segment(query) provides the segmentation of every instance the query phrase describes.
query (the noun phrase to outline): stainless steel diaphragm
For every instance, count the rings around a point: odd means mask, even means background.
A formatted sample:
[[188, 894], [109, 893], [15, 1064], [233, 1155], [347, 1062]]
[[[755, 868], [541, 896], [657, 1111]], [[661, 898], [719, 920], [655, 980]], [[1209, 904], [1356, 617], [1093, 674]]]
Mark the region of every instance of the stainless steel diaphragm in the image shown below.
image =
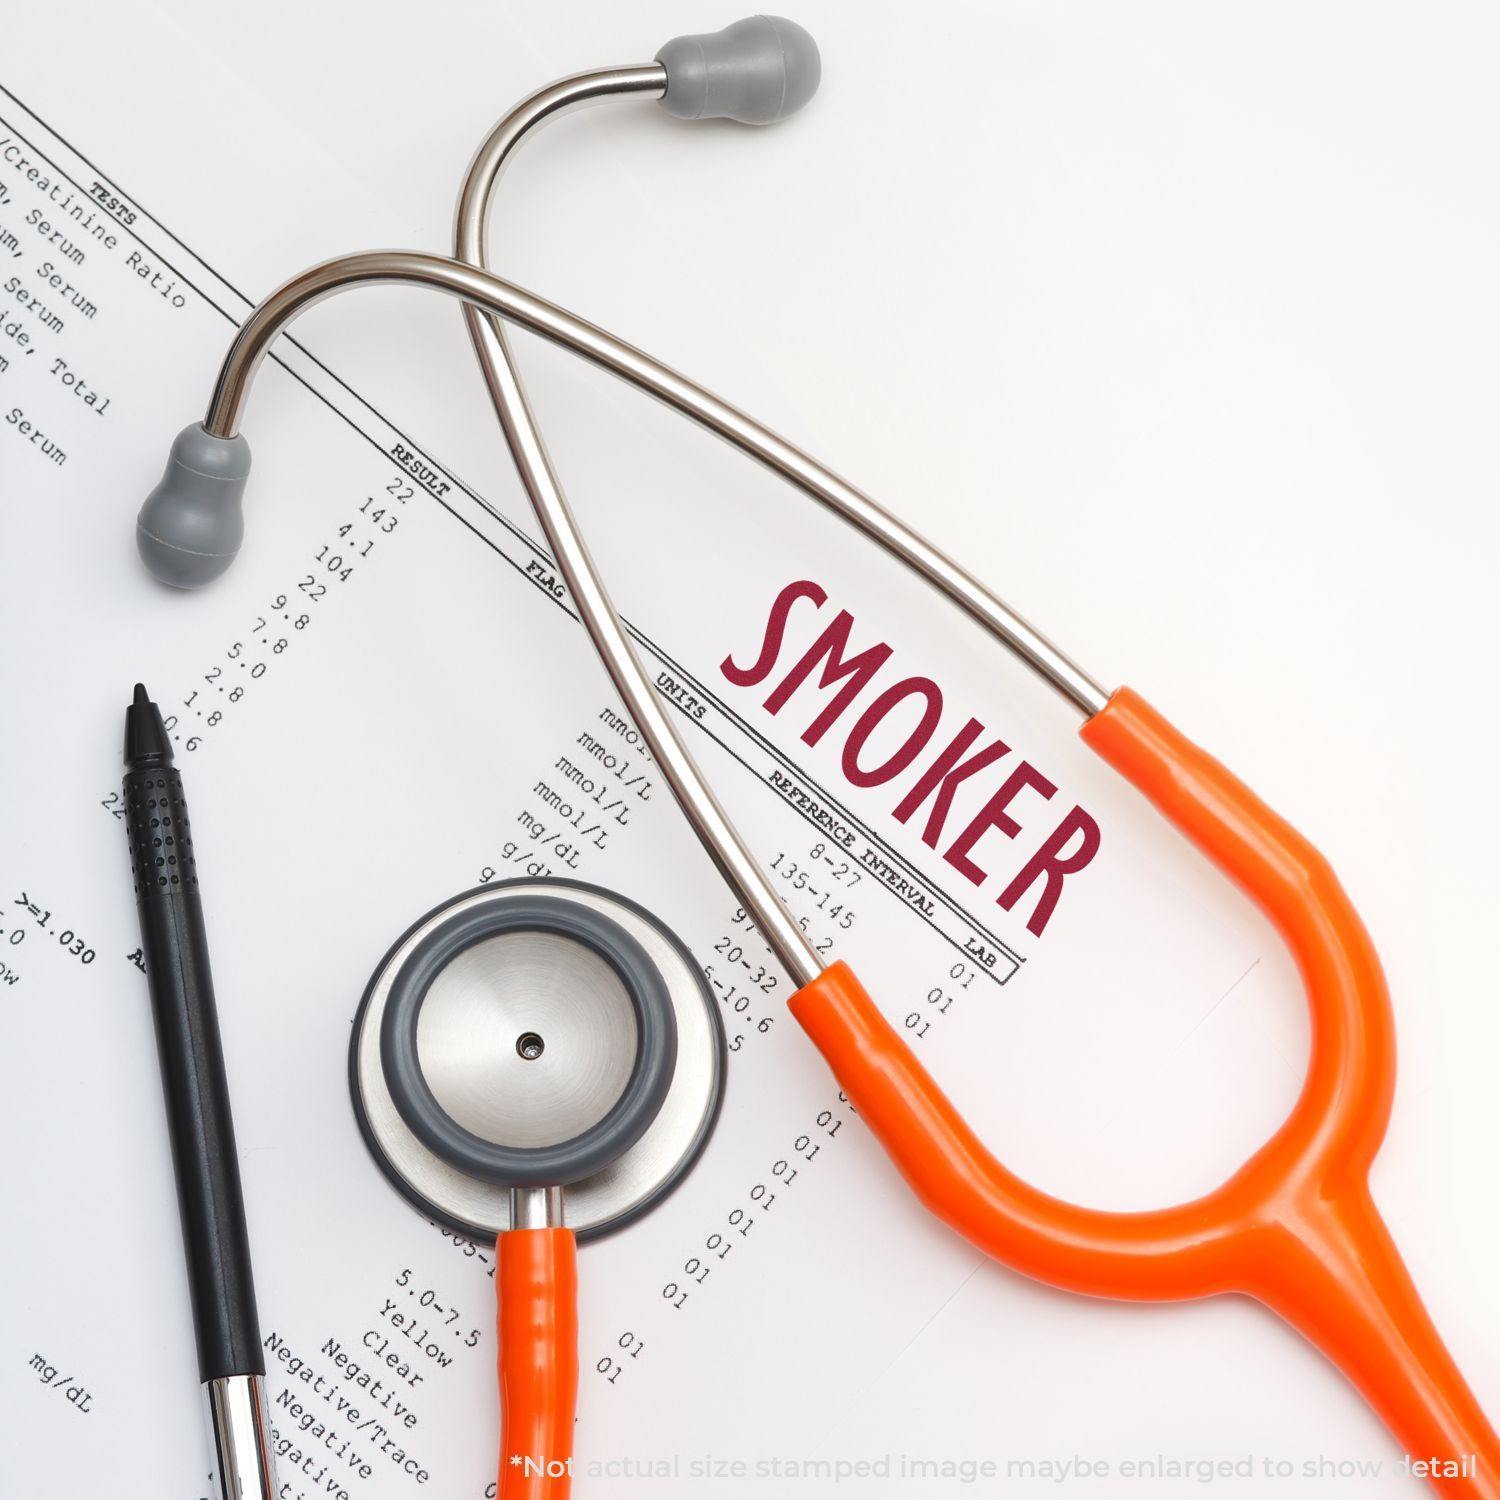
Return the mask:
[[723, 1091], [725, 1044], [717, 1008], [697, 964], [671, 932], [641, 907], [603, 889], [571, 881], [530, 879], [493, 884], [455, 897], [413, 924], [381, 961], [362, 1000], [351, 1040], [350, 1077], [357, 1119], [377, 1162], [401, 1192], [421, 1210], [467, 1237], [488, 1240], [509, 1226], [510, 1188], [566, 1185], [566, 1222], [583, 1240], [611, 1231], [645, 1212], [675, 1187], [701, 1152], [716, 1118]]

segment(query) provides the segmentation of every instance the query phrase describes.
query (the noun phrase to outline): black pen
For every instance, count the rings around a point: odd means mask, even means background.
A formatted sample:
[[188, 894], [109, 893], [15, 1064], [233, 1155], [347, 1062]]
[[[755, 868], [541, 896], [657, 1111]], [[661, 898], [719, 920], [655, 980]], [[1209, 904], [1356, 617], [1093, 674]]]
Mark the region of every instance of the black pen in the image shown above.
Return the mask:
[[258, 1324], [238, 1163], [188, 814], [170, 740], [159, 711], [139, 683], [126, 716], [124, 799], [145, 965], [153, 1008], [195, 1327], [200, 1378], [206, 1393], [216, 1450], [216, 1472], [223, 1500], [270, 1500], [275, 1494], [263, 1384], [265, 1368]]

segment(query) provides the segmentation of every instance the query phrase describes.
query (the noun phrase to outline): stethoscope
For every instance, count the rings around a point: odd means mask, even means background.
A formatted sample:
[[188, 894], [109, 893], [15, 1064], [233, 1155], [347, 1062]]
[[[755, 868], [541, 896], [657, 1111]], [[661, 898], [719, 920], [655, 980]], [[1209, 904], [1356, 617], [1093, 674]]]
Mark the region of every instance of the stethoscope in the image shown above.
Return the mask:
[[[972, 576], [857, 489], [743, 413], [608, 333], [486, 271], [485, 234], [495, 183], [516, 148], [537, 125], [574, 106], [615, 97], [652, 96], [676, 116], [770, 123], [798, 110], [818, 87], [819, 53], [804, 30], [780, 18], [752, 17], [715, 34], [670, 41], [650, 65], [585, 72], [540, 89], [501, 120], [478, 151], [459, 197], [454, 260], [412, 252], [374, 252], [327, 261], [284, 284], [246, 318], [222, 366], [206, 418], [177, 436], [163, 478], [139, 514], [138, 549], [156, 577], [195, 588], [227, 569], [239, 546], [250, 452], [237, 429], [255, 372], [274, 338], [315, 301], [361, 283], [422, 284], [458, 298], [512, 457], [577, 609], [622, 700], [706, 849], [798, 990], [788, 1004], [858, 1112], [925, 1205], [989, 1255], [1045, 1283], [1098, 1296], [1161, 1301], [1240, 1291], [1271, 1306], [1346, 1372], [1413, 1458], [1465, 1461], [1457, 1478], [1433, 1469], [1439, 1491], [1500, 1500], [1500, 1442], [1432, 1324], [1369, 1195], [1367, 1173], [1388, 1124], [1395, 1075], [1392, 1017], [1383, 974], [1365, 929], [1326, 862], [1310, 844], [1130, 689], [1107, 692]], [[704, 781], [639, 663], [571, 513], [528, 405], [504, 328], [508, 320], [568, 348], [671, 405], [836, 511], [956, 602], [1085, 716], [1081, 735], [1263, 909], [1296, 957], [1310, 998], [1311, 1048], [1306, 1080], [1289, 1118], [1227, 1182], [1194, 1202], [1149, 1212], [1104, 1212], [1064, 1203], [1015, 1177], [986, 1150], [841, 961], [825, 967]], [[716, 1007], [685, 947], [651, 914], [610, 892], [561, 880], [521, 880], [464, 893], [414, 924], [384, 958], [367, 990], [351, 1042], [350, 1073], [360, 1124], [380, 1166], [413, 1203], [469, 1236], [497, 1236], [503, 1452], [545, 1455], [560, 1469], [570, 1453], [577, 1374], [574, 1237], [616, 1229], [659, 1203], [691, 1168], [712, 1129], [723, 1085], [723, 1046]], [[501, 1463], [500, 1495], [563, 1494], [567, 1479]]]

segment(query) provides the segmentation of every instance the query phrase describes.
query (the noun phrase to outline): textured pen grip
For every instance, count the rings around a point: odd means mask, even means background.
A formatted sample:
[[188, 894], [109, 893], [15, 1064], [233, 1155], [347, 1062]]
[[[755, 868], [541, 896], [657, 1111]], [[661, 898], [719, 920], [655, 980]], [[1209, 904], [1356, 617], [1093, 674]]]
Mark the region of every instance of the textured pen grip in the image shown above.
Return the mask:
[[138, 901], [149, 892], [169, 893], [175, 890], [197, 891], [198, 885], [191, 833], [180, 774], [173, 766], [163, 766], [129, 772], [124, 779], [123, 789], [135, 892]]

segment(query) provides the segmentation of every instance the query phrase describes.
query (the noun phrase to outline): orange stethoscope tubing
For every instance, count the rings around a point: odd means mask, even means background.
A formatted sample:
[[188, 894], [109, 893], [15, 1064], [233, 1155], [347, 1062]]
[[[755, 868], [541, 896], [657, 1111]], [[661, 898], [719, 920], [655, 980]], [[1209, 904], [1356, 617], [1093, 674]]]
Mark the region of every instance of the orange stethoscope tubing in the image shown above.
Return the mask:
[[578, 1380], [578, 1335], [576, 1242], [571, 1230], [561, 1227], [506, 1229], [497, 1238], [496, 1289], [501, 1442], [497, 1500], [560, 1500], [568, 1494]]
[[[1394, 1037], [1388, 990], [1369, 935], [1325, 859], [1310, 843], [1131, 690], [1121, 688], [1080, 730], [1085, 743], [1132, 783], [1265, 912], [1295, 955], [1312, 1011], [1310, 1061], [1302, 1092], [1283, 1126], [1227, 1182], [1194, 1202], [1146, 1212], [1108, 1212], [1071, 1205], [1026, 1184], [991, 1155], [842, 961], [834, 964], [790, 998], [789, 1009], [829, 1064], [854, 1107], [923, 1204], [987, 1254], [1034, 1279], [1075, 1292], [1129, 1300], [1180, 1300], [1236, 1291], [1269, 1305], [1344, 1371], [1413, 1459], [1436, 1460], [1430, 1482], [1442, 1494], [1500, 1500], [1500, 1441], [1439, 1336], [1370, 1197], [1367, 1176], [1389, 1121], [1394, 1082]], [[570, 1457], [577, 1382], [576, 1261], [572, 1234], [563, 1228], [504, 1231], [497, 1242], [502, 1426], [499, 1500], [561, 1500], [569, 1478], [511, 1462], [513, 1455]], [[1442, 1473], [1445, 1462], [1463, 1466], [1457, 1477]]]
[[1312, 1011], [1308, 1075], [1293, 1111], [1271, 1139], [1219, 1188], [1187, 1204], [1145, 1212], [1105, 1212], [1068, 1204], [1026, 1184], [991, 1156], [843, 963], [836, 963], [791, 997], [790, 1010], [826, 1059], [853, 1105], [924, 1205], [988, 1255], [1042, 1282], [1084, 1294], [1134, 1300], [1177, 1300], [1238, 1291], [1266, 1303], [1326, 1354], [1360, 1390], [1411, 1458], [1464, 1463], [1475, 1472], [1431, 1480], [1440, 1493], [1500, 1500], [1500, 1442], [1432, 1323], [1369, 1194], [1367, 1173], [1389, 1123], [1394, 1081], [1394, 1034], [1387, 986], [1370, 938], [1324, 857], [1219, 763], [1186, 739], [1133, 691], [1121, 688], [1080, 730], [1085, 743], [1133, 784], [1264, 911], [1295, 955]]

